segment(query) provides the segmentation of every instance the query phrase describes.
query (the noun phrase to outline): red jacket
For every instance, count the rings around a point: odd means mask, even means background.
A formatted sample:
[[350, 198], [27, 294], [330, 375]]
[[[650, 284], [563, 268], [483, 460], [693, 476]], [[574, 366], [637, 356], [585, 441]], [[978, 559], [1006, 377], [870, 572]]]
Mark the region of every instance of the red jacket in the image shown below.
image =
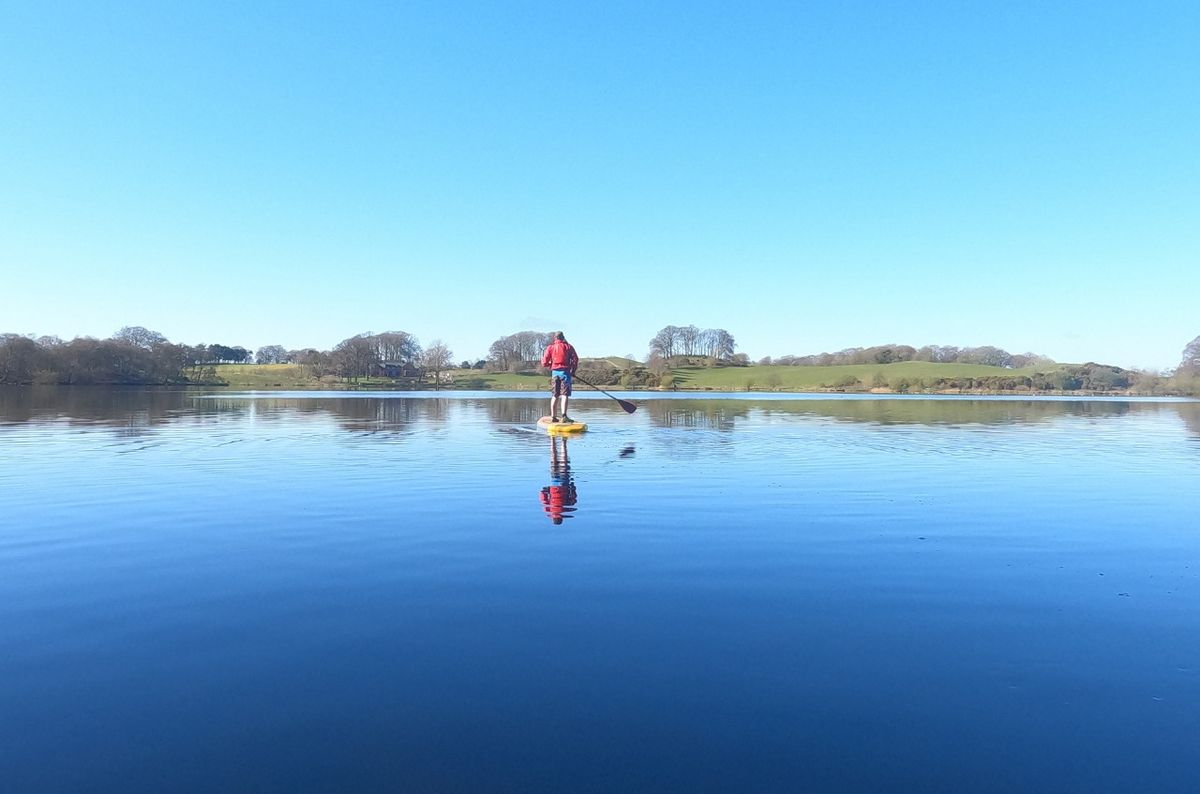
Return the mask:
[[542, 357], [541, 366], [556, 370], [565, 370], [574, 375], [578, 365], [578, 357], [572, 345], [562, 340], [556, 340], [547, 347]]

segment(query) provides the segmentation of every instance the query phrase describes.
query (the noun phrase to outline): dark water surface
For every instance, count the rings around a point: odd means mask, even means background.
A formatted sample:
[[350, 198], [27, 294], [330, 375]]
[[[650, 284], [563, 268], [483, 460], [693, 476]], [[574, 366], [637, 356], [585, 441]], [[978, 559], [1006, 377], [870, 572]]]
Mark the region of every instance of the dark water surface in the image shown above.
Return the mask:
[[83, 390], [0, 390], [0, 788], [6, 791], [701, 791], [1200, 791], [1200, 404], [1187, 402], [749, 397], [644, 400], [631, 417], [605, 399], [574, 403], [591, 433], [557, 443], [532, 427], [546, 407], [544, 398], [479, 395], [182, 394]]

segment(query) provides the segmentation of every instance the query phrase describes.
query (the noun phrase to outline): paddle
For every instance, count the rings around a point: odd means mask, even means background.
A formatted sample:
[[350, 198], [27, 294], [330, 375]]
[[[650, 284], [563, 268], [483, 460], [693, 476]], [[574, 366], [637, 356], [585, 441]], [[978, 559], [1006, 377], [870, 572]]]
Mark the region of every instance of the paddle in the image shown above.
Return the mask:
[[622, 400], [601, 389], [580, 377], [576, 374], [574, 378], [607, 396], [615, 400], [625, 412], [631, 414], [636, 411], [637, 406], [629, 401]]

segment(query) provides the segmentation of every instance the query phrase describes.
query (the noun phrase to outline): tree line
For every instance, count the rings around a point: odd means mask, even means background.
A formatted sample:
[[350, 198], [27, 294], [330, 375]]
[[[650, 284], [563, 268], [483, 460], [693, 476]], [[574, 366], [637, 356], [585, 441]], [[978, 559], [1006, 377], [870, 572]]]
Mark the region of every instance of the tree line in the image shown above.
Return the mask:
[[1015, 354], [994, 346], [962, 347], [939, 345], [928, 345], [918, 348], [907, 345], [889, 344], [869, 347], [852, 347], [835, 352], [801, 356], [790, 355], [764, 358], [758, 362], [765, 365], [804, 366], [832, 366], [866, 364], [886, 364], [909, 361], [975, 364], [1017, 369], [1056, 363], [1050, 357], [1032, 352]]
[[521, 371], [538, 367], [542, 353], [552, 339], [552, 332], [524, 331], [497, 339], [491, 346], [487, 360], [453, 362], [453, 352], [439, 339], [423, 347], [415, 336], [405, 331], [367, 332], [343, 339], [328, 351], [311, 348], [289, 349], [277, 344], [262, 346], [252, 354], [246, 347], [221, 344], [173, 344], [161, 333], [138, 326], [127, 326], [105, 339], [79, 337], [67, 342], [55, 336], [30, 337], [12, 333], [0, 335], [0, 384], [154, 384], [214, 382], [217, 364], [296, 364], [306, 367], [316, 379], [331, 377], [353, 380], [371, 377], [422, 379], [431, 376], [435, 384], [441, 382], [443, 374], [452, 368]]
[[184, 370], [218, 363], [246, 361], [250, 355], [244, 348], [215, 344], [188, 345], [171, 343], [161, 334], [139, 327], [124, 327], [107, 340], [81, 336], [67, 342], [55, 336], [28, 337], [10, 333], [0, 335], [0, 383], [11, 384], [36, 383], [65, 384], [133, 384], [164, 383], [185, 380]]
[[402, 331], [360, 334], [344, 340], [327, 352], [309, 348], [289, 351], [280, 345], [266, 345], [253, 354], [244, 347], [219, 344], [174, 344], [160, 333], [141, 327], [124, 327], [105, 340], [82, 336], [66, 342], [56, 336], [29, 337], [11, 333], [0, 335], [0, 384], [155, 384], [212, 382], [216, 380], [216, 364], [273, 363], [293, 363], [308, 366], [315, 377], [331, 375], [348, 379], [390, 374], [396, 377], [422, 378], [432, 373], [437, 384], [443, 372], [450, 368], [452, 352], [438, 339], [423, 349], [415, 336]]
[[[160, 333], [139, 326], [125, 326], [106, 340], [80, 336], [67, 342], [55, 336], [32, 337], [9, 333], [0, 335], [0, 384], [151, 384], [215, 382], [217, 364], [290, 363], [305, 366], [315, 378], [331, 377], [352, 380], [377, 376], [442, 382], [444, 373], [456, 367], [508, 372], [538, 371], [543, 350], [553, 339], [552, 332], [527, 330], [503, 336], [491, 343], [486, 360], [453, 362], [451, 350], [438, 339], [425, 348], [414, 335], [403, 331], [369, 332], [346, 338], [326, 352], [312, 348], [290, 350], [280, 345], [266, 345], [252, 353], [242, 346], [213, 343], [175, 344]], [[646, 367], [613, 368], [598, 359], [583, 365], [594, 367], [590, 381], [616, 384], [605, 376], [618, 377], [623, 385], [636, 388], [661, 386], [673, 366], [703, 362], [710, 366], [749, 365], [749, 357], [736, 351], [735, 338], [726, 330], [668, 325], [650, 339]], [[1032, 353], [1013, 354], [999, 347], [912, 346], [891, 344], [803, 356], [791, 355], [760, 359], [759, 365], [832, 366], [855, 364], [886, 364], [908, 361], [979, 364], [1015, 370], [1055, 363], [1048, 356]], [[1185, 346], [1179, 366], [1170, 373], [1133, 372], [1091, 363], [1073, 368], [1063, 367], [1030, 376], [1016, 385], [1037, 389], [1076, 390], [1132, 389], [1147, 393], [1200, 393], [1200, 335]], [[1009, 376], [995, 374], [974, 385], [1007, 387]]]
[[736, 344], [734, 337], [724, 329], [701, 329], [694, 325], [682, 326], [668, 325], [661, 329], [649, 342], [649, 354], [667, 359], [679, 356], [712, 358], [719, 360], [732, 360], [735, 354]]
[[288, 351], [279, 345], [264, 346], [255, 353], [255, 363], [292, 363], [308, 367], [316, 377], [334, 376], [350, 380], [371, 377], [422, 379], [431, 374], [435, 384], [440, 384], [442, 373], [452, 367], [452, 351], [440, 340], [436, 339], [423, 348], [416, 336], [404, 331], [389, 331], [380, 333], [366, 332], [344, 339], [327, 352], [309, 348]]

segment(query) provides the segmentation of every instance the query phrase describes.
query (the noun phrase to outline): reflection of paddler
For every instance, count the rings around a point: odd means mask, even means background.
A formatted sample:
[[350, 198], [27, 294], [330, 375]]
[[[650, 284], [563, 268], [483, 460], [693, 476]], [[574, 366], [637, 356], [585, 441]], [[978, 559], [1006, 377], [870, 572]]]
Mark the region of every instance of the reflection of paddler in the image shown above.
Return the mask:
[[[570, 469], [566, 437], [551, 436], [551, 459], [550, 464], [551, 484], [541, 489], [540, 498], [545, 512], [556, 525], [562, 523], [564, 518], [573, 517], [569, 514], [576, 510], [577, 492]], [[561, 453], [559, 448], [561, 443]]]

